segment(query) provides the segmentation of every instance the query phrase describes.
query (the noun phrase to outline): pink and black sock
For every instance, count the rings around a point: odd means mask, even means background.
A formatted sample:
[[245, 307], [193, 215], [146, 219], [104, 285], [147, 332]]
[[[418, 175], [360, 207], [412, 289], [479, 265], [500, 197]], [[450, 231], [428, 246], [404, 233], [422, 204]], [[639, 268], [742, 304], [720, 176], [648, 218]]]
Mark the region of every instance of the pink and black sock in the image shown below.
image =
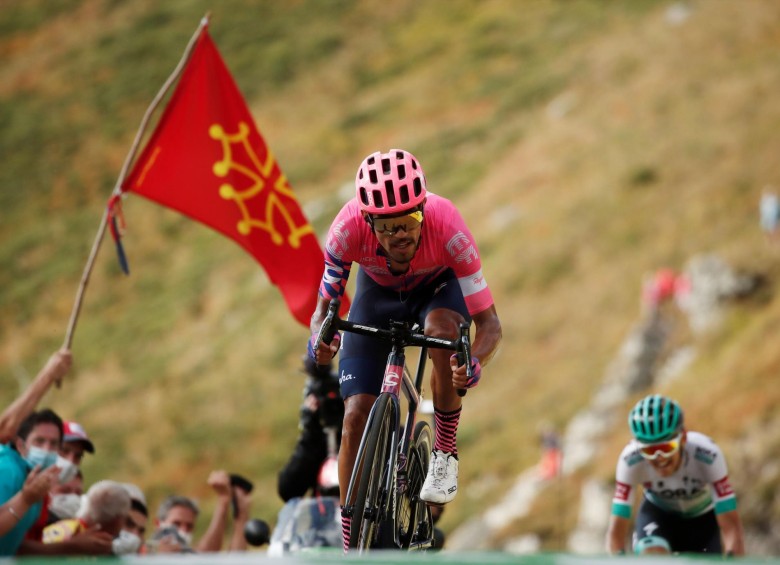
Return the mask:
[[342, 526], [342, 532], [343, 550], [345, 554], [348, 553], [351, 531], [351, 516], [346, 516], [342, 514], [341, 522]]
[[462, 407], [450, 412], [444, 412], [434, 408], [435, 428], [435, 436], [434, 449], [449, 453], [457, 458], [458, 454], [457, 449], [456, 438]]

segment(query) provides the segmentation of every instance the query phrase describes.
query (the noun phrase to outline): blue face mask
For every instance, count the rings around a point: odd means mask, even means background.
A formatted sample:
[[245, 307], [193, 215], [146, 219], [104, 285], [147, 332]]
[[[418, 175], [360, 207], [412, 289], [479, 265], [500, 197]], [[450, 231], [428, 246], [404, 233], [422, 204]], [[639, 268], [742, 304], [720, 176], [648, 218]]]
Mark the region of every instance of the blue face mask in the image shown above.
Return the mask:
[[29, 448], [28, 453], [25, 459], [29, 465], [33, 468], [40, 465], [41, 469], [45, 469], [53, 465], [57, 460], [57, 452], [50, 451], [37, 447], [33, 446]]

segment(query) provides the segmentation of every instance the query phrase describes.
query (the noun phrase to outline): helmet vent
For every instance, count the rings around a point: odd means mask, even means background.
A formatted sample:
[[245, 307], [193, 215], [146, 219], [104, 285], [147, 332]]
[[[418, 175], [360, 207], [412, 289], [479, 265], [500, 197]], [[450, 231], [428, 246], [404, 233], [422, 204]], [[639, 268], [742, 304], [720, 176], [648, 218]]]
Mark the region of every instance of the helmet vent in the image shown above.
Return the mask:
[[359, 191], [360, 197], [361, 202], [365, 205], [369, 205], [369, 201], [366, 189], [364, 187], [360, 187]]
[[403, 186], [399, 187], [399, 191], [401, 200], [401, 204], [405, 204], [409, 202], [410, 201], [408, 189], [408, 185], [404, 184]]
[[372, 192], [374, 199], [374, 205], [379, 208], [383, 208], [384, 206], [384, 201], [382, 196], [382, 192], [379, 190], [372, 191]]
[[388, 206], [391, 207], [395, 206], [396, 204], [395, 194], [393, 188], [393, 183], [390, 179], [385, 182], [385, 187], [388, 200]]
[[377, 184], [378, 181], [376, 172], [374, 169], [370, 169], [369, 172], [369, 179], [371, 184]]
[[413, 187], [414, 195], [419, 197], [422, 192], [422, 185], [421, 181], [419, 177], [415, 177], [413, 181]]
[[398, 167], [398, 176], [399, 180], [402, 180], [406, 178], [406, 173], [405, 166], [401, 163]]
[[386, 175], [391, 173], [391, 168], [390, 159], [386, 158], [381, 159], [382, 168], [382, 172]]

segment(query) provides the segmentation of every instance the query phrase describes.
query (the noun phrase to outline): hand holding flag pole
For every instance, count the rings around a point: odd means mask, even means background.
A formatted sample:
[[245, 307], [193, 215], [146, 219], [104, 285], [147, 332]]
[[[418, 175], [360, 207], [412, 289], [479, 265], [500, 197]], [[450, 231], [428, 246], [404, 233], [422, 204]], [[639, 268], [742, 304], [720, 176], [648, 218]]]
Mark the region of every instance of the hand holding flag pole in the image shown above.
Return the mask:
[[[95, 261], [107, 227], [110, 221], [113, 223], [112, 231], [116, 229], [115, 237], [121, 265], [124, 254], [119, 239], [121, 235], [116, 224], [117, 217], [116, 206], [119, 205], [122, 193], [121, 188], [127, 175], [129, 167], [136, 155], [144, 133], [153, 114], [173, 84], [179, 77], [191, 55], [195, 44], [203, 29], [207, 27], [210, 16], [210, 11], [202, 19], [198, 28], [190, 40], [179, 63], [163, 85], [146, 111], [116, 182], [109, 204], [105, 209], [78, 288], [74, 305], [72, 310], [63, 346], [66, 350], [71, 348], [75, 329], [83, 302], [84, 295], [94, 266]], [[129, 269], [122, 268], [127, 273]], [[124, 267], [127, 267], [125, 258]], [[58, 388], [61, 383], [57, 382]]]
[[[122, 222], [120, 202], [124, 192], [132, 191], [205, 224], [237, 242], [263, 266], [272, 283], [278, 286], [293, 317], [307, 329], [317, 301], [317, 291], [324, 269], [324, 257], [313, 228], [306, 219], [286, 178], [257, 128], [248, 107], [208, 33], [208, 13], [187, 46], [182, 58], [147, 110], [122, 169], [106, 209], [84, 272], [65, 340], [65, 347], [70, 347], [83, 297], [100, 243], [110, 222], [123, 271], [128, 272], [120, 239]], [[151, 116], [172, 85], [178, 79], [178, 84], [142, 153], [135, 159], [137, 150]], [[342, 315], [348, 311], [349, 301], [346, 295], [342, 299]]]

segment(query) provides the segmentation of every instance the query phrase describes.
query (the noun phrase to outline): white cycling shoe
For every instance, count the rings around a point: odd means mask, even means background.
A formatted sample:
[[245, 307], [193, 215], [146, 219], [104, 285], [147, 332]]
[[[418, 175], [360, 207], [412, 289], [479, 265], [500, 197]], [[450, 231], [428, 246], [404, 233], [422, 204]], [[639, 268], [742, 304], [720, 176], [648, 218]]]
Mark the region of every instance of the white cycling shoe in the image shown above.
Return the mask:
[[457, 493], [458, 473], [458, 460], [449, 453], [438, 450], [434, 450], [432, 454], [427, 475], [420, 492], [420, 499], [431, 504], [442, 505], [452, 501]]

